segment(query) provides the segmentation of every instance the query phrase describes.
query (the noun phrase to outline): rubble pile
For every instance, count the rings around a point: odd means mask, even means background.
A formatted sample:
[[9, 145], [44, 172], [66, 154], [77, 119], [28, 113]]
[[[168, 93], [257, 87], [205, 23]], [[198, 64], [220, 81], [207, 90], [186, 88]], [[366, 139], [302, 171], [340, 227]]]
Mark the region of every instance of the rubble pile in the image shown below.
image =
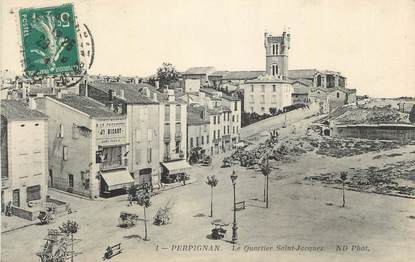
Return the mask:
[[405, 123], [409, 123], [409, 119], [407, 114], [400, 112], [396, 109], [391, 108], [391, 106], [377, 107], [376, 106], [372, 108], [353, 108], [349, 107], [347, 108], [343, 107], [331, 113], [328, 117], [331, 120], [339, 124], [388, 124]]
[[[415, 189], [414, 185], [415, 179], [415, 160], [408, 161], [401, 161], [394, 163], [385, 165], [384, 167], [371, 167], [364, 169], [357, 169], [351, 168], [348, 172], [348, 177], [345, 183], [346, 188], [364, 192], [370, 192], [415, 198]], [[342, 185], [342, 181], [339, 173], [324, 173], [319, 175], [306, 177], [305, 181], [312, 183], [319, 183], [333, 187], [338, 187]]]
[[310, 143], [318, 148], [316, 152], [318, 154], [333, 157], [339, 158], [351, 156], [358, 155], [370, 152], [378, 152], [384, 150], [388, 150], [395, 149], [400, 147], [399, 143], [395, 141], [383, 141], [360, 139], [347, 139], [329, 138], [325, 138], [325, 139], [312, 143]]

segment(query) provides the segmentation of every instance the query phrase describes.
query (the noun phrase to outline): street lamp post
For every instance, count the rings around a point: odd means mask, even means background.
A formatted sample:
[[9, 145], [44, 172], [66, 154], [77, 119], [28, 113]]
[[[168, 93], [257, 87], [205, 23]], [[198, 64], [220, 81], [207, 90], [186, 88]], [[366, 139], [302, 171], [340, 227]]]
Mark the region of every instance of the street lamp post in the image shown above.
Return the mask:
[[234, 201], [233, 209], [234, 211], [234, 215], [232, 231], [232, 242], [235, 244], [238, 238], [237, 233], [238, 226], [237, 228], [236, 215], [236, 193], [235, 189], [237, 176], [235, 171], [234, 170], [231, 176], [232, 183], [233, 187]]

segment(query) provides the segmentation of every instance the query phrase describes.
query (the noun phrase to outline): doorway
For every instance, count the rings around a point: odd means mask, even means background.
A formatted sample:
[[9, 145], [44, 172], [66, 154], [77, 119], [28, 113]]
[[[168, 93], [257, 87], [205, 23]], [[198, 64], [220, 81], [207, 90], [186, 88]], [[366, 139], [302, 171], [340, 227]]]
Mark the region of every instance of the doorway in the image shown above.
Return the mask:
[[12, 204], [17, 207], [20, 207], [20, 191], [19, 189], [15, 189], [14, 191], [13, 189], [12, 200]]

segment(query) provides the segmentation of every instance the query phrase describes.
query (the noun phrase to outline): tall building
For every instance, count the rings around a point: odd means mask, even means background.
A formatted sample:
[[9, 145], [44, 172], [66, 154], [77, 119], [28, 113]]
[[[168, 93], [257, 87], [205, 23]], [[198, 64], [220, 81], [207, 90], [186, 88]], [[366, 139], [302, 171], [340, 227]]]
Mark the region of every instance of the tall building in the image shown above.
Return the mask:
[[274, 36], [266, 32], [264, 35], [264, 42], [266, 61], [266, 74], [271, 75], [279, 79], [287, 80], [288, 75], [288, 54], [290, 47], [290, 33], [285, 32], [280, 36]]
[[274, 111], [283, 110], [284, 107], [291, 105], [292, 101], [293, 86], [289, 80], [288, 82], [288, 52], [290, 48], [290, 34], [285, 32], [280, 36], [274, 36], [268, 33], [264, 34], [265, 57], [266, 63], [265, 74], [257, 77], [257, 78], [246, 81], [243, 86], [244, 94], [244, 103], [243, 107], [245, 112], [264, 114]]
[[47, 141], [48, 127], [47, 116], [39, 111], [35, 110], [35, 105], [32, 100], [29, 106], [20, 101], [14, 100], [1, 100], [1, 175], [2, 185], [1, 189], [2, 211], [4, 211], [4, 207], [10, 202], [12, 206], [12, 214], [28, 219], [33, 220], [38, 213], [41, 203], [46, 201], [47, 188], [48, 158], [48, 139]]

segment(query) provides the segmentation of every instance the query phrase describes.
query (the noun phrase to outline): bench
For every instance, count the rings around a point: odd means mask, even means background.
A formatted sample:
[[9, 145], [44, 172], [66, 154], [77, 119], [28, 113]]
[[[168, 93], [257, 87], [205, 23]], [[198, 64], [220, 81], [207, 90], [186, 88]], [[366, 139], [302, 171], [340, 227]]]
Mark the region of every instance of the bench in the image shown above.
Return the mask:
[[122, 243], [118, 243], [118, 244], [112, 246], [108, 246], [106, 250], [104, 255], [104, 259], [109, 259], [121, 253], [122, 253], [121, 244]]
[[236, 202], [235, 205], [236, 210], [238, 211], [246, 208], [246, 201], [239, 201], [241, 202]]

